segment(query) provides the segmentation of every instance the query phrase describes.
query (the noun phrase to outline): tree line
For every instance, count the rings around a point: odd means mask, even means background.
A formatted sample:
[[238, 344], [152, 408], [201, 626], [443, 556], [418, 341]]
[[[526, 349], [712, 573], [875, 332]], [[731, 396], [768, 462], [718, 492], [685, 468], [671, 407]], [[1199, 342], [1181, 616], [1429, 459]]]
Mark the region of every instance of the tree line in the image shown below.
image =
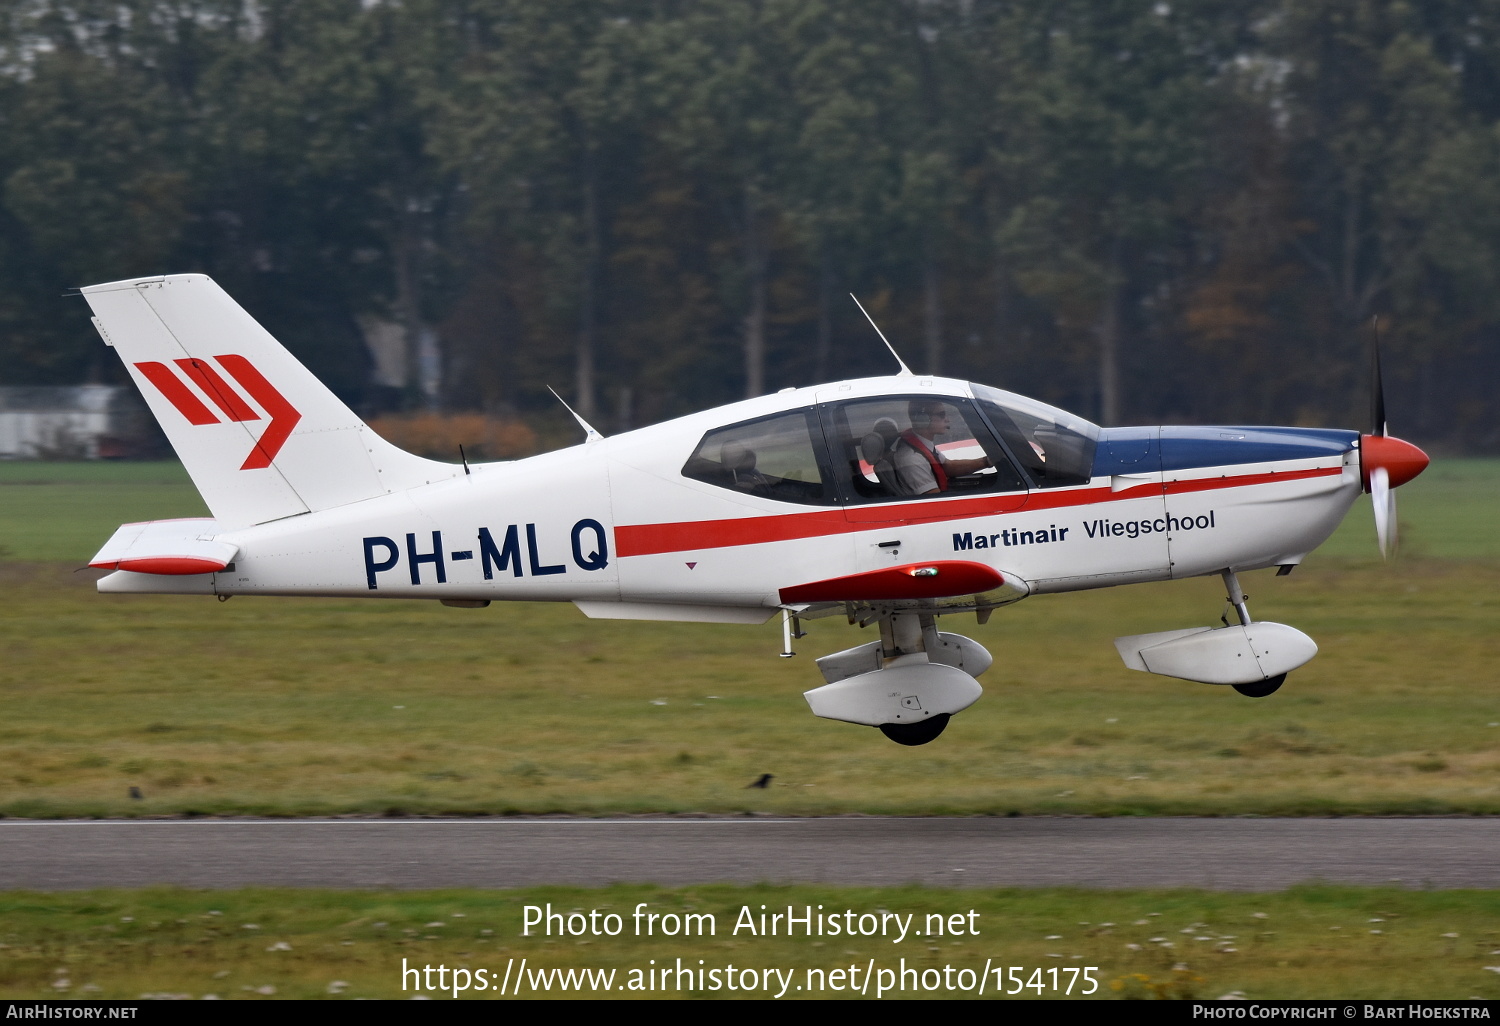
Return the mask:
[[1046, 399], [1109, 424], [1168, 421], [1367, 425], [1369, 335], [1379, 319], [1393, 431], [1471, 451], [1500, 447], [1494, 395], [1500, 354], [1500, 0], [330, 0], [14, 0], [0, 9], [0, 384], [112, 381], [122, 376], [66, 287], [163, 272], [206, 271], [361, 411], [479, 411], [559, 418], [549, 385], [607, 432], [783, 387], [892, 370], [892, 361], [848, 295], [858, 295], [914, 370], [976, 379]]

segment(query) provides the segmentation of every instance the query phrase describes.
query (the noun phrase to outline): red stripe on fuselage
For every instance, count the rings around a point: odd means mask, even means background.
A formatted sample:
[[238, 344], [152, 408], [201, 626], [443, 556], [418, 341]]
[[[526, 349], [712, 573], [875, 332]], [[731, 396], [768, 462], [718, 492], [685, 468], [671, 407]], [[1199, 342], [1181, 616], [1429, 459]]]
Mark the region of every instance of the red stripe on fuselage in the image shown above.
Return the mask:
[[1162, 494], [1180, 494], [1342, 474], [1342, 466], [1305, 470], [1261, 473], [1145, 484], [1117, 491], [1104, 487], [1032, 492], [1023, 507], [999, 507], [997, 503], [1014, 497], [1014, 492], [975, 498], [920, 502], [885, 508], [893, 514], [884, 523], [848, 521], [842, 508], [801, 513], [707, 521], [617, 526], [614, 535], [619, 557], [678, 552], [862, 532], [903, 523], [926, 523], [962, 520], [982, 516], [1026, 513], [1052, 509], [1107, 503]]
[[710, 521], [617, 526], [615, 530], [616, 547], [621, 557], [763, 543], [844, 533], [854, 527], [845, 519], [841, 508], [807, 513]]

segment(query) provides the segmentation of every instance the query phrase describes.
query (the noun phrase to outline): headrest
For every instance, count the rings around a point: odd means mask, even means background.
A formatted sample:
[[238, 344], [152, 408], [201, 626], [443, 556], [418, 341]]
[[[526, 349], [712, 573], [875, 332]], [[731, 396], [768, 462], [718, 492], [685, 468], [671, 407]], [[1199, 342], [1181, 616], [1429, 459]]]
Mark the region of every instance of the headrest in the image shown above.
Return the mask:
[[721, 462], [725, 469], [734, 472], [747, 472], [753, 470], [756, 465], [756, 456], [753, 450], [740, 441], [725, 442], [721, 449]]

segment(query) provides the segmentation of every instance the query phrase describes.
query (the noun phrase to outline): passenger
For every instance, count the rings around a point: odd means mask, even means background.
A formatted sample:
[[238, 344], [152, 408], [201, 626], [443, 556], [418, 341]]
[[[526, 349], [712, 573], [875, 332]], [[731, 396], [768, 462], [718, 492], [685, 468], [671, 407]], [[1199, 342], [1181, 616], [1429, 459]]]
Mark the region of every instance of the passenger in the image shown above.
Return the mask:
[[965, 460], [948, 460], [938, 449], [934, 438], [949, 432], [950, 413], [947, 404], [934, 400], [912, 400], [907, 409], [912, 428], [902, 433], [892, 449], [898, 487], [903, 495], [939, 494], [949, 490], [951, 479], [973, 473], [993, 465], [988, 457]]

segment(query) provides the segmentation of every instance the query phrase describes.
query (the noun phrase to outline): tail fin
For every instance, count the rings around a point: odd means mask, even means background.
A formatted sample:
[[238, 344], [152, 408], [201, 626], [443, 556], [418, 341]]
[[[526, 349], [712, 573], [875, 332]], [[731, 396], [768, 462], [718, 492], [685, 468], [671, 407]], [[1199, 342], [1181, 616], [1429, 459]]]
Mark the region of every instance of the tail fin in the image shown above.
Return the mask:
[[82, 288], [103, 340], [117, 351], [215, 518], [226, 527], [245, 526], [344, 504], [454, 476], [454, 467], [408, 454], [381, 439], [210, 278], [197, 274], [152, 277]]

